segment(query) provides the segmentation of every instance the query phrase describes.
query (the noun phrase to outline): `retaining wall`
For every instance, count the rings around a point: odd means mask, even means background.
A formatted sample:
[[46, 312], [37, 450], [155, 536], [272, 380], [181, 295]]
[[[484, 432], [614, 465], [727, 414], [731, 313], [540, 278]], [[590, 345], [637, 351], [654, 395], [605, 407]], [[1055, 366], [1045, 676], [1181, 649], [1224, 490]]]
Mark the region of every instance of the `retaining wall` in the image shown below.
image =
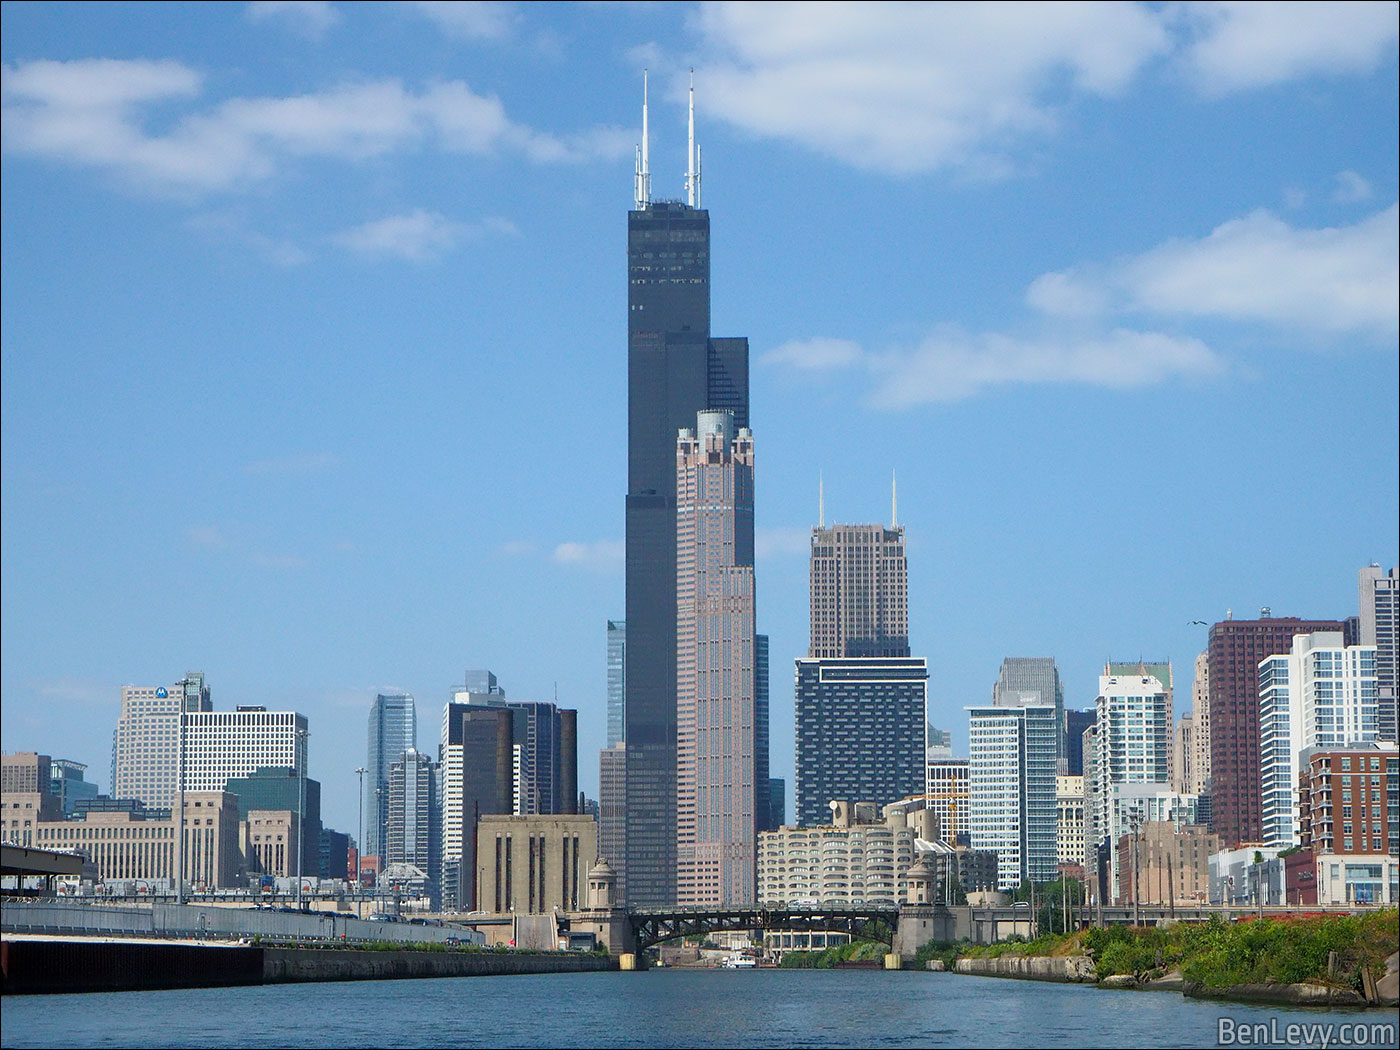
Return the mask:
[[961, 958], [956, 961], [955, 971], [962, 974], [1048, 981], [1067, 983], [1094, 983], [1096, 977], [1092, 960], [1085, 956], [1045, 957], [1025, 957], [1004, 955], [998, 958]]

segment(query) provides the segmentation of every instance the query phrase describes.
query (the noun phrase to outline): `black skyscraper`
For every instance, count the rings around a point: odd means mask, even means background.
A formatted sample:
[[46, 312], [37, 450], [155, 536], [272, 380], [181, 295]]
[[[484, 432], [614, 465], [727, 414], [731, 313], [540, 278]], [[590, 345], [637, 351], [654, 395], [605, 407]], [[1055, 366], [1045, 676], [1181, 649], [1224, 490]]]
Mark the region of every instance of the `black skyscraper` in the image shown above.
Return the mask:
[[[629, 436], [626, 511], [626, 586], [627, 658], [624, 688], [626, 731], [626, 874], [629, 905], [672, 905], [676, 898], [677, 705], [676, 700], [676, 439], [679, 428], [695, 426], [696, 413], [706, 409], [730, 409], [737, 427], [748, 426], [748, 342], [743, 338], [710, 339], [710, 228], [708, 212], [698, 207], [698, 172], [688, 179], [690, 203], [649, 200], [649, 177], [639, 164], [637, 208], [628, 215], [628, 383]], [[746, 536], [735, 540], [752, 552], [752, 524]], [[692, 142], [690, 170], [697, 168]]]

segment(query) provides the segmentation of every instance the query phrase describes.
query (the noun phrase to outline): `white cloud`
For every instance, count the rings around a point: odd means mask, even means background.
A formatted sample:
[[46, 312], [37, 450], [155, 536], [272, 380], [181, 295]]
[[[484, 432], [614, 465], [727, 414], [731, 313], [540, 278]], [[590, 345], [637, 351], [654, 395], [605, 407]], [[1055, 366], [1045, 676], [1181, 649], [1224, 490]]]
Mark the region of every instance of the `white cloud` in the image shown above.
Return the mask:
[[1050, 313], [1073, 312], [1062, 308], [1067, 303], [1101, 304], [1107, 308], [1181, 317], [1213, 317], [1325, 332], [1344, 332], [1390, 339], [1397, 333], [1397, 302], [1400, 298], [1400, 266], [1395, 249], [1400, 233], [1396, 204], [1353, 225], [1318, 229], [1297, 229], [1264, 210], [1222, 224], [1204, 238], [1174, 240], [1108, 268], [1096, 267], [1044, 275], [1031, 285], [1029, 303]]
[[851, 340], [821, 337], [806, 340], [790, 341], [766, 353], [763, 358], [766, 363], [784, 365], [803, 371], [820, 371], [851, 366], [858, 361], [862, 352], [859, 344]]
[[751, 132], [790, 139], [861, 168], [902, 174], [954, 166], [997, 171], [1005, 166], [1011, 146], [1026, 136], [1040, 136], [1057, 126], [1059, 106], [1079, 95], [1113, 95], [1124, 89], [1144, 63], [1167, 50], [1171, 41], [1158, 15], [1143, 6], [1110, 3], [1017, 5], [797, 4], [714, 3], [703, 6], [697, 23], [713, 61], [704, 62], [699, 76], [705, 109]]
[[589, 542], [568, 541], [557, 544], [552, 553], [552, 560], [557, 564], [597, 571], [612, 570], [622, 565], [625, 553], [625, 543], [621, 540], [601, 540]]
[[972, 334], [950, 329], [934, 333], [914, 348], [873, 355], [868, 363], [878, 379], [870, 402], [879, 408], [902, 409], [922, 404], [961, 400], [995, 387], [1031, 384], [1071, 384], [1123, 390], [1145, 387], [1178, 377], [1202, 377], [1218, 374], [1224, 367], [1215, 354], [1197, 339], [1120, 329], [1086, 338], [1058, 338], [1022, 339], [995, 333]]
[[448, 35], [463, 39], [499, 39], [509, 35], [514, 16], [509, 4], [492, 2], [473, 2], [469, 0], [418, 0], [409, 6], [419, 11]]
[[466, 228], [464, 224], [450, 220], [438, 213], [417, 209], [411, 213], [375, 220], [341, 233], [334, 238], [336, 242], [360, 254], [394, 256], [414, 261], [423, 261], [439, 257], [451, 250], [461, 238]]
[[334, 5], [323, 0], [255, 0], [247, 5], [246, 12], [249, 21], [256, 23], [279, 21], [287, 25], [295, 32], [311, 40], [320, 40], [328, 30], [340, 22], [341, 17]]
[[1227, 2], [1181, 5], [1185, 33], [1194, 38], [1187, 46], [1183, 57], [1194, 83], [1205, 93], [1218, 94], [1261, 87], [1312, 74], [1365, 73], [1395, 53], [1399, 4], [1368, 2], [1294, 2], [1280, 3], [1234, 0]]
[[1370, 199], [1373, 195], [1373, 189], [1369, 181], [1355, 171], [1347, 170], [1338, 173], [1336, 178], [1337, 187], [1333, 195], [1334, 202], [1342, 203], [1356, 203]]
[[190, 193], [230, 191], [272, 176], [291, 158], [326, 157], [357, 161], [431, 144], [449, 152], [495, 155], [513, 153], [537, 162], [575, 162], [630, 153], [630, 136], [623, 129], [600, 127], [561, 137], [510, 121], [499, 98], [477, 94], [461, 81], [440, 82], [416, 92], [394, 79], [342, 84], [299, 96], [231, 98], [211, 108], [185, 112], [163, 134], [146, 130], [141, 106], [157, 103], [170, 105], [198, 97], [203, 80], [197, 72], [175, 62], [80, 60], [69, 62], [38, 61], [3, 67], [3, 129], [6, 149], [108, 170], [143, 188]]
[[765, 559], [800, 555], [805, 557], [810, 554], [812, 529], [808, 528], [786, 526], [755, 528], [755, 557]]
[[245, 473], [255, 475], [278, 476], [304, 476], [329, 470], [339, 464], [339, 457], [329, 452], [306, 452], [252, 462], [244, 466]]
[[222, 531], [217, 526], [209, 525], [190, 526], [186, 531], [187, 538], [192, 545], [209, 550], [222, 550], [228, 546], [228, 542]]

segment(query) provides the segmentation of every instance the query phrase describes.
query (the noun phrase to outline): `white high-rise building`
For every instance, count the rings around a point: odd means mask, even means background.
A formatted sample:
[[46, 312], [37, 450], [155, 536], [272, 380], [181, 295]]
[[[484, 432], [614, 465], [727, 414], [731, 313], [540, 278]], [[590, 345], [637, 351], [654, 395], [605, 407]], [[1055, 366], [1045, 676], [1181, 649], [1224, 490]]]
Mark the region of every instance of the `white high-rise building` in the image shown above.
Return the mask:
[[1372, 564], [1359, 572], [1359, 644], [1376, 647], [1377, 705], [1377, 739], [1393, 742], [1397, 740], [1397, 672], [1400, 668], [1400, 573], [1394, 567], [1384, 574], [1378, 564]]
[[1311, 747], [1337, 747], [1377, 740], [1377, 698], [1376, 647], [1368, 645], [1345, 646], [1342, 632], [1316, 632], [1294, 636], [1291, 653], [1270, 656], [1259, 663], [1260, 755], [1264, 845], [1280, 850], [1299, 843], [1298, 808], [1298, 781], [1301, 751]]
[[209, 690], [201, 672], [190, 672], [180, 681], [169, 687], [123, 687], [121, 712], [113, 736], [112, 771], [112, 797], [122, 799], [136, 799], [153, 808], [174, 807], [178, 786], [179, 718], [181, 712], [206, 712], [212, 709]]
[[1089, 787], [1095, 812], [1092, 824], [1096, 833], [1107, 836], [1109, 888], [1118, 885], [1117, 839], [1121, 833], [1112, 816], [1113, 786], [1125, 784], [1156, 784], [1166, 791], [1170, 775], [1170, 743], [1172, 731], [1172, 676], [1170, 663], [1109, 662], [1100, 678], [1099, 694], [1096, 701], [1095, 782]]
[[229, 779], [249, 776], [263, 767], [291, 768], [293, 776], [306, 777], [308, 726], [306, 716], [290, 711], [269, 712], [262, 706], [241, 706], [232, 712], [194, 712], [185, 714], [184, 769], [184, 790], [189, 791], [222, 791]]
[[1061, 721], [1054, 702], [1013, 707], [989, 705], [969, 708], [968, 816], [972, 849], [995, 851], [998, 857], [998, 889], [1016, 889], [1023, 881], [1046, 882], [1056, 878], [1057, 860], [1056, 778], [1060, 751]]

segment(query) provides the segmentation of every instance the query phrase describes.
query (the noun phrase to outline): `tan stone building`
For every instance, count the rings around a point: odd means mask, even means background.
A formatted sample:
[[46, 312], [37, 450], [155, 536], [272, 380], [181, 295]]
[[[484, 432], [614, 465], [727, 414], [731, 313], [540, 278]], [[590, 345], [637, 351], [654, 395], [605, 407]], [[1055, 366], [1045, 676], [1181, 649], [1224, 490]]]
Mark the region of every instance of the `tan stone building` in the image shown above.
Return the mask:
[[[904, 875], [915, 863], [916, 828], [910, 827], [903, 811], [891, 812], [883, 823], [863, 822], [862, 817], [874, 818], [874, 805], [864, 804], [854, 806], [842, 801], [833, 803], [833, 825], [809, 828], [787, 827], [759, 834], [758, 854], [759, 902], [766, 905], [855, 905], [869, 903], [897, 904], [904, 898]], [[886, 809], [898, 811], [898, 803]]]
[[476, 900], [479, 910], [500, 914], [547, 914], [557, 909], [572, 912], [586, 906], [588, 874], [597, 859], [597, 825], [592, 815], [482, 815], [476, 826]]
[[295, 852], [300, 832], [298, 815], [292, 810], [250, 810], [240, 826], [240, 843], [248, 870], [277, 877], [294, 877], [298, 874], [295, 867]]
[[[78, 850], [96, 866], [100, 878], [106, 881], [131, 880], [173, 881], [176, 855], [175, 823], [170, 810], [148, 809], [137, 801], [100, 798], [88, 801], [72, 819], [41, 822], [36, 825], [34, 845], [47, 850]], [[184, 870], [186, 882], [196, 888], [232, 888], [241, 884], [242, 874], [237, 797], [222, 791], [185, 793], [185, 827]]]
[[[1135, 845], [1131, 834], [1121, 835], [1118, 845], [1119, 863], [1117, 897], [1119, 903], [1167, 904], [1173, 898], [1178, 905], [1209, 901], [1209, 858], [1220, 849], [1220, 838], [1201, 825], [1178, 825], [1171, 821], [1149, 821], [1141, 824]], [[1136, 891], [1133, 885], [1136, 869]]]

